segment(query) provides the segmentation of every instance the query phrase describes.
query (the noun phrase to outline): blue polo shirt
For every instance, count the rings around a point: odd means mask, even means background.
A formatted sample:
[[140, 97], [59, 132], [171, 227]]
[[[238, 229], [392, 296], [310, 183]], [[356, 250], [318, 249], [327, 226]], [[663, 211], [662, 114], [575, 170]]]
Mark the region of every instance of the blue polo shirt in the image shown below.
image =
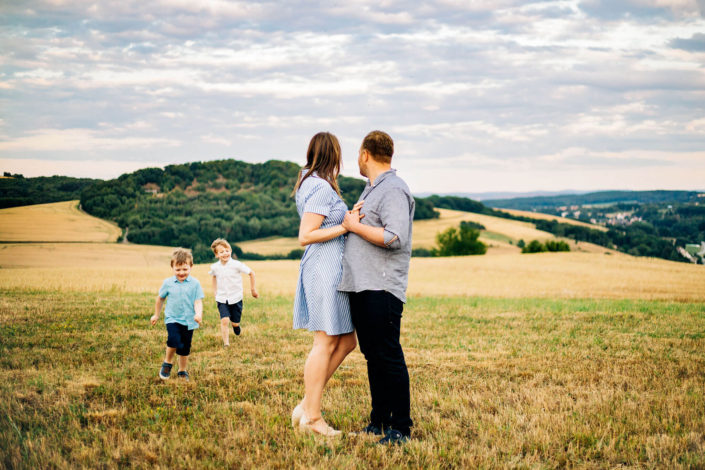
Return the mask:
[[183, 282], [179, 282], [175, 276], [165, 279], [160, 289], [158, 294], [160, 298], [167, 298], [165, 310], [165, 324], [174, 323], [178, 323], [187, 326], [190, 331], [199, 328], [198, 324], [194, 319], [195, 313], [194, 304], [196, 300], [204, 298], [204, 294], [199, 281], [189, 275]]

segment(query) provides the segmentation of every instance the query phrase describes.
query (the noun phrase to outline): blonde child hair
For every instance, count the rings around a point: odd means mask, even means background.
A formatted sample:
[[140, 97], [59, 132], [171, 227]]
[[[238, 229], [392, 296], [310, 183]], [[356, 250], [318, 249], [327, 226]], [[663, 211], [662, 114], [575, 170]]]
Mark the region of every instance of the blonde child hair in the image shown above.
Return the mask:
[[181, 248], [177, 248], [172, 254], [171, 263], [171, 267], [174, 267], [175, 265], [186, 264], [193, 266], [193, 257], [191, 251], [187, 249]]
[[231, 256], [234, 260], [236, 255], [232, 252], [232, 248], [230, 244], [225, 239], [221, 238], [218, 238], [212, 242], [211, 247], [212, 250], [214, 254], [216, 254], [218, 245], [219, 246], [223, 246], [227, 247], [227, 249], [231, 251]]

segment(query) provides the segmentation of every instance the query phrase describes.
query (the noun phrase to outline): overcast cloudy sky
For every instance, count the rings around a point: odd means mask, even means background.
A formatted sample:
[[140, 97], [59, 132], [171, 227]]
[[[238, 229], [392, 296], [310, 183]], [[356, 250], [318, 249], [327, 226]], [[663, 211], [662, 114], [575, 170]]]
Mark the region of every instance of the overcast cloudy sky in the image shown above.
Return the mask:
[[357, 150], [362, 137], [373, 128], [388, 131], [396, 141], [394, 165], [415, 192], [454, 192], [621, 189], [705, 189], [705, 0], [568, 0], [564, 1], [450, 0], [419, 2], [408, 0], [351, 0], [259, 2], [215, 0], [43, 0], [0, 2], [0, 170], [32, 176], [57, 174], [111, 178], [142, 167], [227, 158], [256, 162], [279, 159], [302, 162], [310, 136], [323, 129], [337, 134], [343, 147], [345, 174], [357, 175]]

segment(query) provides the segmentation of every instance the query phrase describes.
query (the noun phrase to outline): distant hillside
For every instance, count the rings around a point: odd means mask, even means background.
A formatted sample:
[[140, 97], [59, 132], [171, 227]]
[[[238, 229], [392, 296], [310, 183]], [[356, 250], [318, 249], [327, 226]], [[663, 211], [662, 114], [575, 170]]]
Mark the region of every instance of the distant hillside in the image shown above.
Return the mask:
[[452, 196], [472, 199], [480, 201], [484, 201], [502, 199], [511, 199], [531, 197], [542, 197], [563, 195], [584, 194], [590, 191], [566, 190], [560, 191], [541, 191], [519, 192], [509, 192], [505, 191], [493, 192], [484, 192], [472, 193], [466, 192], [444, 193], [441, 194], [432, 192], [415, 193], [419, 197], [427, 197], [432, 195], [443, 196]]
[[533, 210], [541, 212], [544, 208], [553, 208], [563, 206], [579, 206], [601, 204], [613, 204], [627, 202], [633, 202], [642, 204], [649, 203], [680, 202], [692, 202], [697, 200], [698, 191], [674, 191], [658, 190], [656, 191], [602, 191], [583, 194], [568, 194], [553, 196], [544, 196], [483, 200], [484, 204], [491, 207], [513, 209], [529, 211]]
[[[114, 221], [126, 231], [128, 240], [133, 243], [188, 247], [192, 249], [197, 260], [208, 260], [213, 257], [209, 247], [212, 240], [221, 236], [235, 242], [271, 236], [294, 236], [298, 234], [299, 219], [291, 193], [301, 168], [295, 163], [272, 160], [258, 165], [234, 160], [220, 160], [167, 166], [163, 169], [147, 168], [87, 187], [81, 194], [81, 208], [92, 215]], [[352, 207], [366, 183], [359, 179], [340, 176], [339, 183], [343, 197], [348, 207]], [[430, 202], [417, 199], [417, 217], [423, 218], [437, 217]], [[293, 258], [301, 253], [292, 253]]]
[[17, 174], [0, 178], [0, 208], [5, 208], [48, 203], [66, 201], [79, 199], [81, 191], [86, 187], [101, 180], [85, 178], [76, 178], [64, 176], [60, 176], [25, 178], [21, 175]]

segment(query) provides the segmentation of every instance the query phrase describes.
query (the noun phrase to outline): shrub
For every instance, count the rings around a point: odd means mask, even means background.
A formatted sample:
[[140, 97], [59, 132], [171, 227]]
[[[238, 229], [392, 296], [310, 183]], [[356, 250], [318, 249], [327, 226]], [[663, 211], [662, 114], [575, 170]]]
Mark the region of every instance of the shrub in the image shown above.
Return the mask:
[[537, 240], [532, 240], [529, 244], [522, 248], [522, 253], [538, 253], [547, 251], [546, 246]]
[[559, 240], [549, 240], [545, 242], [545, 245], [537, 240], [532, 240], [530, 243], [522, 248], [522, 253], [526, 253], [553, 252], [566, 252], [570, 251], [570, 247], [565, 241]]
[[559, 240], [549, 240], [545, 242], [546, 251], [553, 252], [566, 252], [570, 251], [570, 247], [565, 241]]
[[411, 256], [414, 257], [431, 257], [435, 256], [435, 250], [431, 249], [431, 250], [424, 248], [413, 248], [412, 251]]
[[479, 234], [479, 230], [461, 226], [460, 228], [451, 227], [436, 236], [438, 247], [435, 251], [437, 256], [459, 256], [466, 255], [485, 254], [487, 249], [486, 245], [478, 240]]

